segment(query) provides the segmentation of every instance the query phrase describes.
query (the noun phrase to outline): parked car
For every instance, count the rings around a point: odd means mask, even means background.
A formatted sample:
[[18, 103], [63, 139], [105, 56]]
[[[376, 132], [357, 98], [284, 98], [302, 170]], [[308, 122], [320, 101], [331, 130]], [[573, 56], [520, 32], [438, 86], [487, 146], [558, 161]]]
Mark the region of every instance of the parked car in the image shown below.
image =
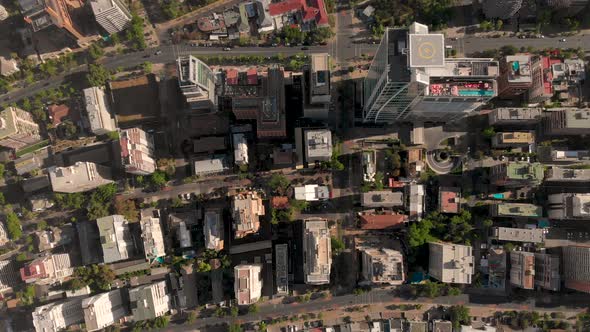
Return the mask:
[[225, 51], [231, 51], [231, 48], [230, 47], [226, 47], [222, 49]]
[[156, 55], [156, 56], [162, 54], [162, 51], [160, 50], [157, 51], [153, 54]]

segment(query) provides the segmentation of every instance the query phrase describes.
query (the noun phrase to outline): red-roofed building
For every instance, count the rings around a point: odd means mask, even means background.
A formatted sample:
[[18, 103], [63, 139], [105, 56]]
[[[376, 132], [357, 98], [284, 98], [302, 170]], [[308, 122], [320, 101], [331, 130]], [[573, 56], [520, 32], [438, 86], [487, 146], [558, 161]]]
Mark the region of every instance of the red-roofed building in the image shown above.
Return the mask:
[[440, 188], [439, 195], [439, 211], [443, 213], [455, 213], [453, 214], [459, 213], [460, 209], [460, 190], [457, 188]]
[[34, 283], [48, 285], [63, 281], [74, 273], [70, 261], [69, 254], [65, 253], [63, 254], [57, 254], [46, 256], [36, 259], [23, 267], [20, 270], [21, 279], [27, 283]]
[[271, 198], [271, 204], [272, 208], [277, 209], [285, 209], [289, 208], [289, 201], [288, 197], [284, 196], [276, 196]]
[[231, 85], [237, 85], [238, 83], [238, 70], [231, 68], [233, 69], [228, 69], [226, 72], [226, 84]]
[[247, 81], [249, 85], [257, 85], [258, 83], [258, 73], [256, 68], [252, 68], [247, 71]]
[[325, 26], [329, 25], [328, 16], [325, 5], [324, 0], [311, 0], [309, 6], [306, 0], [288, 0], [276, 3], [271, 3], [269, 6], [269, 14], [274, 17], [300, 12], [303, 22], [307, 22], [314, 21], [317, 26]]
[[63, 119], [69, 116], [70, 110], [68, 106], [63, 104], [59, 105], [53, 104], [55, 105], [52, 105], [48, 106], [48, 113], [49, 119], [53, 122], [51, 123], [55, 126], [59, 125], [62, 121], [62, 119]]
[[141, 129], [136, 127], [120, 131], [120, 142], [122, 163], [128, 173], [140, 175], [147, 175], [153, 173], [156, 169], [156, 162], [154, 158], [154, 146], [153, 137]]
[[360, 228], [366, 230], [380, 230], [390, 228], [395, 228], [402, 227], [408, 220], [407, 215], [397, 214], [388, 214], [378, 215], [368, 214], [364, 214], [360, 216]]
[[34, 261], [20, 269], [21, 279], [27, 283], [36, 281], [36, 280], [45, 278], [49, 275], [46, 272], [44, 262], [40, 260], [38, 261]]

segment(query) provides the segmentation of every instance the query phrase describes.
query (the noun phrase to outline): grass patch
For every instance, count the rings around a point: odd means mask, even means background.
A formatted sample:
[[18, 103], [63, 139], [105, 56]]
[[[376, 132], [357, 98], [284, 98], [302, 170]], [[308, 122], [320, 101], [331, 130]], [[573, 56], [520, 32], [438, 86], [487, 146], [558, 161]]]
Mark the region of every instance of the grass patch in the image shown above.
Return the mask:
[[45, 140], [29, 146], [16, 152], [16, 156], [17, 158], [22, 156], [28, 153], [33, 152], [49, 145], [49, 140]]

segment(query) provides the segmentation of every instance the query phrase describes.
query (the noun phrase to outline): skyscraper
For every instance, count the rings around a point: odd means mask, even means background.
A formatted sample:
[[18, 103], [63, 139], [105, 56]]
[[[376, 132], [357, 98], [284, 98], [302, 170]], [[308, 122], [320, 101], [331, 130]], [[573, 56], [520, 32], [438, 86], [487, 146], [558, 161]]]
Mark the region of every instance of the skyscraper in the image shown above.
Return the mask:
[[215, 75], [211, 69], [202, 61], [192, 56], [184, 56], [177, 59], [179, 86], [191, 109], [209, 109], [213, 110], [217, 105], [217, 97], [215, 91]]
[[444, 34], [430, 34], [427, 26], [414, 22], [409, 28], [397, 29], [387, 29], [363, 83], [363, 122], [385, 123], [399, 121], [451, 121], [461, 117], [476, 109], [498, 94], [496, 79], [499, 73], [498, 63], [492, 59], [478, 58], [445, 58]]
[[129, 26], [131, 22], [131, 13], [122, 1], [118, 0], [91, 0], [90, 5], [98, 23], [110, 34], [120, 32]]

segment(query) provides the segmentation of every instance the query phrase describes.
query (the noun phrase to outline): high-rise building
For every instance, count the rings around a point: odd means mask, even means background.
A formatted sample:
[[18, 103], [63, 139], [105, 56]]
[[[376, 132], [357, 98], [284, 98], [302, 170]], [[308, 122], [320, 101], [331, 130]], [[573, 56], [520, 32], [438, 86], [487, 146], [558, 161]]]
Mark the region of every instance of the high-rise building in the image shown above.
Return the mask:
[[408, 28], [388, 28], [375, 55], [363, 84], [363, 121], [368, 122], [389, 122], [414, 120], [419, 121], [451, 121], [461, 117], [478, 108], [497, 95], [496, 77], [499, 73], [499, 64], [491, 59], [475, 58], [445, 58], [444, 34], [430, 34], [427, 26], [415, 22]]
[[148, 175], [154, 172], [157, 166], [154, 154], [154, 143], [152, 135], [139, 128], [135, 127], [129, 129], [121, 130], [120, 135], [121, 156], [123, 165], [128, 173], [139, 175]]
[[83, 298], [79, 297], [62, 302], [56, 302], [37, 307], [32, 314], [33, 322], [36, 332], [56, 332], [64, 330], [72, 325], [82, 323], [84, 322], [84, 313], [82, 307]]
[[119, 321], [128, 314], [126, 301], [124, 302], [121, 289], [117, 289], [109, 292], [103, 293], [87, 298], [82, 301], [82, 307], [84, 314], [84, 319], [87, 331], [94, 331], [103, 329]]
[[543, 119], [543, 134], [550, 136], [559, 136], [582, 135], [590, 134], [590, 108], [566, 108], [562, 109], [552, 110], [548, 112], [549, 116]]
[[319, 120], [328, 120], [331, 96], [331, 87], [330, 78], [331, 80], [329, 55], [326, 53], [316, 53], [311, 55], [309, 70], [305, 74], [305, 78], [306, 94], [305, 98], [306, 102], [304, 106], [304, 117]]
[[217, 103], [216, 86], [216, 77], [212, 70], [202, 61], [190, 55], [177, 58], [177, 62], [178, 78], [179, 86], [191, 109], [195, 109], [216, 111]]
[[81, 32], [75, 27], [70, 15], [68, 5], [68, 1], [64, 0], [18, 0], [19, 5], [25, 21], [26, 22], [31, 25], [32, 30], [35, 32], [42, 30], [52, 25], [67, 30], [76, 40], [84, 38]]
[[375, 248], [366, 248], [361, 251], [362, 261], [362, 271], [363, 279], [370, 283], [380, 284], [401, 285], [405, 279], [405, 273], [402, 253], [396, 250], [384, 248], [379, 249]]
[[234, 271], [234, 275], [235, 279], [234, 284], [234, 291], [238, 305], [249, 305], [258, 301], [262, 295], [262, 264], [243, 264], [235, 266]]
[[535, 258], [534, 253], [519, 251], [512, 251], [510, 254], [511, 269], [510, 270], [510, 283], [514, 286], [525, 289], [534, 289], [535, 273]]
[[571, 246], [562, 248], [563, 254], [563, 275], [566, 288], [573, 289], [582, 292], [590, 293], [590, 247]]
[[541, 116], [543, 112], [543, 108], [497, 108], [488, 113], [488, 120], [490, 125], [520, 125], [518, 126], [535, 125], [541, 121]]
[[20, 281], [19, 274], [17, 270], [15, 262], [11, 260], [0, 260], [0, 294], [4, 293], [4, 292], [12, 290]]
[[561, 286], [560, 263], [560, 259], [558, 255], [554, 255], [546, 253], [535, 253], [535, 286], [554, 291], [559, 291]]
[[58, 192], [71, 193], [88, 191], [96, 188], [102, 185], [108, 184], [114, 182], [111, 179], [111, 172], [110, 168], [90, 162], [77, 162], [75, 165], [67, 167], [55, 167], [55, 166], [48, 168], [48, 171], [52, 187], [54, 192]]
[[96, 221], [100, 235], [102, 251], [103, 251], [103, 261], [106, 263], [110, 263], [128, 259], [132, 256], [133, 252], [134, 244], [127, 220], [121, 215], [112, 215], [96, 219]]
[[135, 321], [151, 320], [164, 315], [171, 310], [171, 300], [166, 289], [166, 281], [160, 281], [152, 284], [143, 285], [129, 290], [129, 298], [133, 319]]
[[551, 166], [546, 172], [545, 182], [550, 182], [572, 183], [579, 182], [585, 182], [590, 181], [590, 169], [574, 169], [564, 168], [556, 166]]
[[536, 228], [532, 229], [524, 228], [498, 227], [493, 227], [492, 230], [492, 235], [490, 238], [500, 241], [520, 242], [533, 243], [543, 243], [545, 239], [545, 229]]
[[548, 202], [547, 211], [549, 219], [560, 220], [590, 220], [590, 193], [560, 193], [558, 194], [552, 194], [548, 196]]
[[15, 107], [9, 107], [1, 112], [0, 113], [0, 146], [15, 150], [18, 150], [40, 141], [39, 126], [33, 119], [32, 115], [30, 113]]
[[129, 10], [121, 0], [91, 0], [90, 3], [91, 7], [97, 21], [103, 29], [105, 29], [109, 34], [113, 34], [123, 30], [130, 26], [132, 16]]
[[430, 253], [429, 260], [429, 272], [430, 276], [444, 283], [471, 284], [472, 277], [474, 273], [474, 257], [472, 251], [472, 247], [463, 245], [448, 243], [429, 242]]
[[108, 100], [103, 88], [99, 87], [91, 87], [83, 90], [87, 115], [90, 125], [90, 131], [97, 135], [102, 135], [117, 129], [114, 119], [112, 117]]
[[328, 284], [330, 281], [330, 273], [332, 260], [331, 241], [327, 220], [318, 218], [304, 220], [303, 241], [304, 276], [306, 284], [317, 285]]

